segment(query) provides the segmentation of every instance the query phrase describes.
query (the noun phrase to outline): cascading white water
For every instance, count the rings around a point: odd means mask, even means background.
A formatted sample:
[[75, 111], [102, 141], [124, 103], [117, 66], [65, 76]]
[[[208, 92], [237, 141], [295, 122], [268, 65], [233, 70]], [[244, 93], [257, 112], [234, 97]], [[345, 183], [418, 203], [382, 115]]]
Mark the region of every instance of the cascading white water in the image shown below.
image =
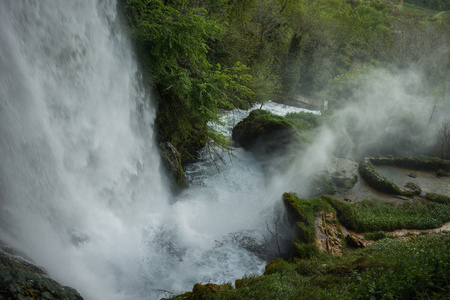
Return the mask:
[[[154, 113], [148, 96], [139, 85], [138, 73], [130, 48], [117, 23], [115, 1], [43, 1], [0, 1], [0, 240], [22, 252], [62, 283], [76, 288], [86, 299], [139, 299], [165, 296], [165, 291], [180, 292], [191, 288], [194, 283], [231, 281], [246, 274], [263, 271], [268, 248], [275, 246], [266, 225], [274, 230], [273, 218], [283, 189], [267, 188], [259, 166], [250, 154], [238, 148], [218, 173], [212, 161], [205, 159], [186, 170], [192, 186], [174, 199], [170, 199], [160, 169], [160, 162], [152, 131]], [[228, 130], [241, 116], [228, 124]]]
[[150, 219], [155, 222], [167, 207], [167, 197], [159, 169], [159, 157], [153, 141], [151, 128], [154, 116], [143, 89], [138, 85], [137, 70], [129, 46], [116, 23], [115, 1], [1, 1], [0, 6], [0, 139], [1, 240], [13, 246], [47, 269], [51, 275], [66, 284], [76, 287], [89, 299], [113, 299], [125, 289], [126, 281], [138, 276], [142, 223]]

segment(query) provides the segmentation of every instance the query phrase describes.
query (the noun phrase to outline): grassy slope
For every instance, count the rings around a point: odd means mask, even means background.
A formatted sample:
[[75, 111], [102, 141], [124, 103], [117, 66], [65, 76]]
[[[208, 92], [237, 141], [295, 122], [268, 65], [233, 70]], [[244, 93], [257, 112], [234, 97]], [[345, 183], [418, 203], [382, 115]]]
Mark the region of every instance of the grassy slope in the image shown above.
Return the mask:
[[[354, 251], [344, 251], [344, 256], [335, 256], [315, 250], [301, 259], [296, 256], [287, 261], [278, 259], [267, 265], [263, 276], [248, 276], [236, 281], [234, 289], [230, 282], [222, 285], [196, 285], [192, 292], [177, 296], [176, 299], [447, 299], [450, 295], [450, 233], [410, 235], [408, 241], [404, 242], [385, 235], [368, 247]], [[329, 197], [325, 197], [308, 200], [300, 199], [291, 194], [285, 194], [283, 198], [289, 200], [290, 213], [298, 214], [298, 218], [293, 222], [314, 226], [313, 221], [318, 211], [336, 211], [341, 223], [362, 230], [388, 230], [406, 227], [419, 228], [428, 228], [437, 226], [450, 219], [450, 205], [423, 201], [411, 203], [396, 204], [370, 200], [349, 205]], [[308, 239], [297, 239], [295, 244], [301, 244], [302, 248], [316, 246]]]

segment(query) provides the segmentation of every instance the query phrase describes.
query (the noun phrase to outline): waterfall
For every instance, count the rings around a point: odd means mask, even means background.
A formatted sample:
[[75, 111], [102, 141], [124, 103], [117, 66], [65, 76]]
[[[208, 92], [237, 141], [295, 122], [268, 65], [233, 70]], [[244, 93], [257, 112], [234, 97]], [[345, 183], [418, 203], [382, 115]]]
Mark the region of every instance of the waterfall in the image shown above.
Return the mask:
[[[205, 149], [202, 160], [185, 170], [191, 187], [175, 197], [168, 192], [160, 167], [160, 160], [152, 129], [155, 113], [149, 94], [140, 84], [139, 73], [128, 42], [117, 19], [116, 4], [113, 0], [84, 1], [80, 0], [62, 1], [51, 0], [29, 1], [0, 1], [0, 242], [16, 249], [38, 265], [43, 266], [52, 277], [63, 284], [76, 288], [85, 299], [153, 299], [188, 290], [197, 282], [232, 282], [246, 274], [261, 273], [277, 247], [270, 232], [283, 228], [281, 195], [285, 187], [268, 186], [260, 166], [250, 153], [238, 148], [225, 158], [226, 165], [221, 164], [219, 173]], [[230, 113], [223, 130], [226, 134], [247, 112]]]
[[[157, 222], [168, 206], [168, 199], [159, 168], [160, 163], [152, 132], [154, 113], [148, 96], [139, 84], [138, 72], [127, 41], [117, 24], [115, 1], [0, 1], [0, 190], [0, 239], [25, 254], [64, 284], [78, 288], [87, 299], [116, 299], [125, 284], [120, 273], [135, 268], [141, 255], [139, 246], [142, 242], [141, 230], [143, 222]], [[128, 271], [126, 280], [134, 280]]]

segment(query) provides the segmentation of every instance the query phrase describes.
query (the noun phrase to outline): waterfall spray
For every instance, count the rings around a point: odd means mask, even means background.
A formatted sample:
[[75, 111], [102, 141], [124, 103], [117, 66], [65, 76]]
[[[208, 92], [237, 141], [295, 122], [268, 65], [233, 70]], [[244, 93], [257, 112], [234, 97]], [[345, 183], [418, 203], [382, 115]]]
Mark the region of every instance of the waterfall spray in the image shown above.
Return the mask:
[[[117, 20], [115, 1], [49, 1], [17, 1], [0, 1], [0, 241], [23, 253], [36, 264], [44, 267], [52, 277], [63, 284], [76, 288], [85, 299], [133, 299], [156, 298], [191, 289], [195, 282], [227, 282], [248, 274], [262, 272], [272, 249], [278, 255], [277, 245], [271, 241], [270, 229], [275, 218], [279, 229], [283, 225], [279, 222], [281, 198], [284, 187], [269, 187], [258, 163], [251, 154], [241, 149], [236, 149], [218, 173], [212, 161], [205, 158], [186, 170], [192, 186], [176, 197], [171, 197], [160, 169], [160, 160], [152, 128], [155, 114], [150, 98], [140, 84], [139, 73], [129, 44]], [[229, 118], [228, 132], [240, 119]]]
[[159, 159], [152, 132], [154, 113], [147, 95], [139, 85], [139, 80], [128, 42], [120, 32], [116, 19], [115, 1], [2, 1], [0, 5], [0, 84], [0, 162], [1, 239], [24, 253], [64, 284], [76, 286], [87, 298], [114, 299], [120, 289], [120, 272], [131, 269], [136, 257], [140, 257], [140, 223], [151, 219], [155, 220], [167, 207], [167, 196], [159, 169]]

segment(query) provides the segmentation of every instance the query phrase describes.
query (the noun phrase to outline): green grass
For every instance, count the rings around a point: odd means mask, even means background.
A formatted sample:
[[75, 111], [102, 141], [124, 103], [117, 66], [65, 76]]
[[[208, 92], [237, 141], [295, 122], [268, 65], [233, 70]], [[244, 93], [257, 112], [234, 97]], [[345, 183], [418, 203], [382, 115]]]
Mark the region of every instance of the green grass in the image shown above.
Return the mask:
[[323, 197], [336, 209], [338, 218], [343, 225], [350, 229], [360, 232], [392, 231], [398, 229], [428, 229], [440, 227], [444, 223], [450, 220], [450, 205], [422, 200], [423, 201], [406, 202], [398, 204], [390, 202], [385, 202], [374, 200], [366, 200], [350, 205], [339, 201], [330, 197]]
[[[295, 224], [297, 237], [293, 244], [293, 255], [290, 261], [277, 259], [268, 264], [263, 276], [249, 275], [237, 280], [233, 289], [229, 282], [222, 285], [195, 285], [193, 291], [175, 297], [175, 299], [395, 299], [448, 299], [450, 295], [450, 233], [420, 235], [411, 235], [412, 239], [404, 242], [391, 238], [386, 238], [385, 230], [391, 230], [403, 228], [430, 228], [437, 227], [450, 219], [450, 205], [423, 200], [398, 204], [373, 200], [367, 200], [350, 205], [328, 196], [309, 200], [301, 199], [290, 193], [285, 193], [283, 197], [291, 223]], [[365, 235], [367, 239], [375, 240], [371, 246], [351, 252], [344, 252], [344, 256], [334, 256], [330, 254], [319, 252], [314, 242], [315, 238], [314, 220], [320, 211], [335, 211], [340, 222], [349, 228], [362, 232], [376, 232]]]
[[447, 196], [434, 193], [428, 193], [427, 192], [426, 197], [429, 201], [431, 201], [444, 204], [450, 204], [450, 197]]
[[339, 257], [323, 254], [313, 259], [288, 262], [278, 259], [269, 264], [264, 275], [260, 276], [247, 276], [237, 281], [235, 289], [229, 288], [229, 284], [213, 293], [196, 294], [192, 293], [181, 294], [177, 299], [447, 299], [450, 294], [450, 234], [441, 236], [423, 236], [406, 242], [402, 242], [392, 239], [385, 239], [378, 241], [366, 248]]
[[386, 238], [386, 235], [384, 231], [377, 231], [379, 232], [372, 233], [368, 233], [364, 235], [364, 239], [367, 240], [371, 240], [375, 241], [380, 240]]

